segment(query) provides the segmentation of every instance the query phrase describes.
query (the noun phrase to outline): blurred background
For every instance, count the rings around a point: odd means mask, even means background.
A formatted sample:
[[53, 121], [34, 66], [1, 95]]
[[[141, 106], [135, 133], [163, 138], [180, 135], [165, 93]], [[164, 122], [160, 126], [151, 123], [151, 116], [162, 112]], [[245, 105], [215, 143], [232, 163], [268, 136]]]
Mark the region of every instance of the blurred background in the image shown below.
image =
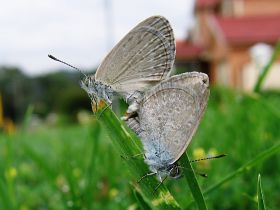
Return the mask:
[[[78, 85], [82, 75], [78, 72], [51, 60], [46, 55], [51, 54], [80, 68], [88, 74], [94, 73], [102, 59], [123, 36], [139, 22], [152, 15], [163, 15], [169, 20], [174, 30], [177, 48], [175, 65], [177, 73], [196, 71], [207, 73], [210, 79], [211, 91], [208, 108], [196, 135], [188, 151], [190, 157], [197, 158], [227, 152], [228, 157], [221, 160], [196, 164], [197, 169], [208, 173], [208, 178], [199, 180], [203, 189], [207, 188], [279, 142], [280, 138], [280, 93], [280, 59], [278, 55], [280, 31], [280, 0], [178, 0], [130, 1], [126, 0], [60, 1], [11, 0], [1, 2], [0, 23], [1, 27], [0, 44], [0, 209], [136, 209], [140, 209], [131, 189], [123, 161], [113, 147], [104, 129], [97, 131], [88, 96]], [[268, 205], [272, 210], [280, 207], [279, 155], [272, 155], [253, 168], [243, 173], [206, 198], [210, 209], [256, 209], [256, 186], [258, 173], [262, 173], [264, 190]], [[180, 204], [185, 207], [192, 195], [180, 186], [187, 185], [183, 180], [166, 182]]]

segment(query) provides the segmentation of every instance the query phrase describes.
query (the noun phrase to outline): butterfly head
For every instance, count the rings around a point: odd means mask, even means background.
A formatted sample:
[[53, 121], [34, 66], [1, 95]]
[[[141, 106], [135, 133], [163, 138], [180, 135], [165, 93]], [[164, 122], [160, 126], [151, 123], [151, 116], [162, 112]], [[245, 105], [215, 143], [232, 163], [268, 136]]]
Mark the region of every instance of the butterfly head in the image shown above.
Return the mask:
[[110, 106], [112, 102], [113, 91], [111, 87], [99, 81], [96, 81], [94, 75], [92, 76], [86, 76], [81, 82], [81, 86], [88, 94], [91, 100], [93, 112], [95, 113], [96, 112], [100, 109], [102, 109], [105, 105], [107, 102]]
[[169, 172], [169, 176], [174, 179], [177, 179], [181, 177], [182, 176], [182, 172], [179, 167], [177, 163], [175, 163], [171, 165], [168, 167]]
[[167, 177], [168, 176], [173, 179], [177, 179], [181, 177], [182, 175], [182, 171], [181, 171], [179, 166], [175, 161], [175, 163], [165, 166], [158, 168], [157, 169], [150, 166], [151, 171], [155, 171], [160, 181], [161, 181], [163, 177]]
[[100, 100], [98, 96], [98, 92], [96, 82], [94, 76], [86, 76], [81, 82], [81, 87], [86, 91], [89, 96], [91, 100], [93, 112], [96, 112], [98, 107], [97, 106]]

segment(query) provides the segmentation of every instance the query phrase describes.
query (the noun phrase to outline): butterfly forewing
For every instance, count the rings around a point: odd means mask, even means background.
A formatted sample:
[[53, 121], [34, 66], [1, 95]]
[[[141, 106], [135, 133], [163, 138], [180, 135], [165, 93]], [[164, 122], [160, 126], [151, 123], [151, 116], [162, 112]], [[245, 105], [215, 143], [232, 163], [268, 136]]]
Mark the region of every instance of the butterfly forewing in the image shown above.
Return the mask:
[[117, 44], [105, 58], [99, 67], [95, 75], [95, 79], [111, 86], [115, 91], [127, 94], [136, 91], [142, 91], [147, 87], [156, 83], [165, 78], [171, 69], [175, 58], [175, 45], [173, 31], [168, 21], [164, 17], [158, 16], [153, 16], [143, 21], [134, 28]]
[[208, 86], [208, 79], [207, 75], [195, 72], [196, 73], [186, 73], [172, 77], [162, 82], [154, 88], [146, 93], [140, 106], [139, 115], [140, 126], [143, 131], [142, 134], [143, 138], [142, 139], [144, 147], [148, 156], [150, 152], [158, 154], [161, 162], [168, 162], [168, 164], [172, 164], [178, 160], [185, 150], [196, 130], [207, 103], [209, 93]]

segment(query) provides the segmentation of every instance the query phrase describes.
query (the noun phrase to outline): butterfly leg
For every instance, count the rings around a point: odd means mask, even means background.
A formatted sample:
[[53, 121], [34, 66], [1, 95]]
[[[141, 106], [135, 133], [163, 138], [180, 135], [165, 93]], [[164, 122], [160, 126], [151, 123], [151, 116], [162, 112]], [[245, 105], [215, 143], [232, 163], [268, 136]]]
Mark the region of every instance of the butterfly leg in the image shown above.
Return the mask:
[[130, 104], [129, 105], [127, 110], [125, 114], [121, 119], [125, 121], [126, 121], [131, 118], [135, 118], [133, 117], [137, 116], [137, 112], [139, 109], [140, 100], [142, 99], [143, 93], [144, 92], [136, 91], [135, 92], [129, 95], [125, 98], [126, 103]]
[[144, 156], [142, 157], [145, 158], [145, 154], [141, 153], [140, 154], [132, 155], [133, 156], [122, 155], [120, 156], [124, 159], [127, 159], [132, 158], [130, 159], [135, 159], [140, 156]]
[[139, 108], [139, 103], [135, 101], [133, 103], [129, 105], [127, 110], [125, 114], [126, 115], [120, 118], [125, 121], [126, 121], [131, 118], [133, 118], [137, 116], [137, 112]]
[[144, 179], [150, 176], [152, 176], [158, 174], [156, 172], [153, 172], [146, 174], [140, 178], [137, 182], [139, 183]]
[[157, 190], [161, 185], [162, 185], [165, 180], [166, 180], [167, 176], [165, 176], [156, 187], [153, 192], [153, 195]]

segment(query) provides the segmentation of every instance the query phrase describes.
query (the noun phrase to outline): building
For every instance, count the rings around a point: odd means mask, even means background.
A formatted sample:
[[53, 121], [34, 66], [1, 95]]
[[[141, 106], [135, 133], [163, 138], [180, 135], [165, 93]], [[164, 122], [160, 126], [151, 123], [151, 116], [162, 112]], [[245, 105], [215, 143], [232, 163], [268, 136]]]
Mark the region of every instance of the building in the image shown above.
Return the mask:
[[[176, 65], [180, 71], [192, 71], [196, 70], [206, 72], [209, 76], [212, 83], [225, 85], [245, 90], [251, 90], [255, 83], [260, 72], [270, 59], [273, 49], [280, 37], [280, 0], [274, 0], [196, 0], [195, 10], [196, 24], [190, 32], [187, 40], [177, 40], [177, 48]], [[264, 83], [264, 88], [275, 89], [280, 87], [280, 58], [274, 64], [267, 77]]]

